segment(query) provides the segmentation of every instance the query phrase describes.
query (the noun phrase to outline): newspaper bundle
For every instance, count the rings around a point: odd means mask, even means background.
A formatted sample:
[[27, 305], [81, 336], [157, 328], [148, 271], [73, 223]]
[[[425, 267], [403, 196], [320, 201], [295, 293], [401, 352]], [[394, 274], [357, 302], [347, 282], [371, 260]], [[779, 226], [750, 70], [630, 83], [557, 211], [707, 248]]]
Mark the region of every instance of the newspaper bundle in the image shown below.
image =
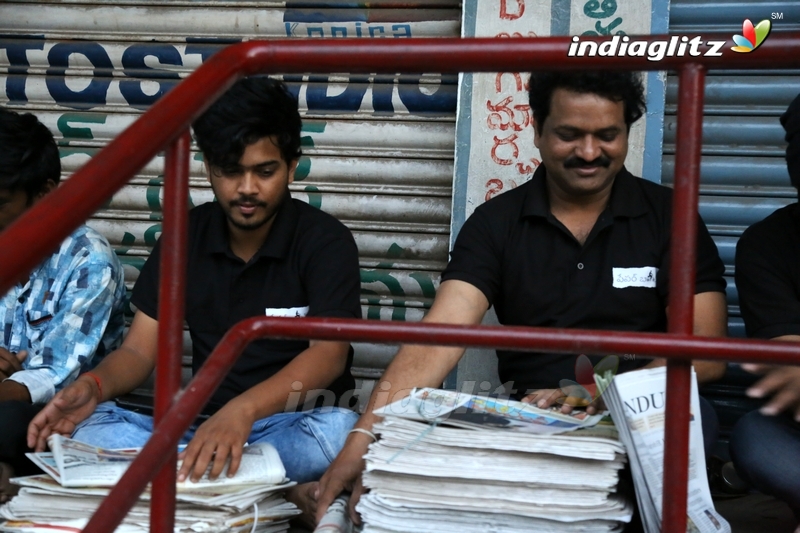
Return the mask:
[[[62, 531], [80, 531], [137, 455], [138, 449], [109, 450], [94, 447], [56, 435], [48, 440], [51, 452], [29, 454], [30, 459], [43, 469], [47, 474], [17, 478], [11, 480], [22, 487], [17, 495], [0, 509], [0, 531], [27, 533]], [[224, 472], [215, 480], [208, 479], [207, 475], [195, 483], [187, 481], [177, 485], [175, 524], [175, 532], [243, 532], [278, 533], [288, 530], [288, 520], [301, 512], [293, 505], [285, 501], [282, 492], [295, 484], [286, 479], [285, 470], [276, 450], [270, 444], [258, 444], [244, 448], [239, 470], [230, 479]], [[150, 490], [144, 492], [116, 531], [120, 533], [143, 533], [149, 531], [149, 506]]]
[[[596, 376], [598, 387], [605, 390], [603, 398], [619, 431], [621, 439], [627, 449], [634, 481], [636, 496], [646, 533], [661, 532], [666, 388], [666, 367], [634, 371], [615, 376]], [[704, 452], [699, 398], [695, 373], [692, 369], [692, 381], [690, 411], [689, 470], [687, 513], [687, 533], [731, 533], [731, 526], [715, 510], [708, 485]]]
[[381, 439], [369, 447], [363, 483], [371, 491], [362, 497], [357, 508], [364, 520], [364, 533], [402, 532], [508, 532], [529, 531], [546, 532], [621, 531], [624, 523], [630, 521], [633, 508], [629, 499], [616, 492], [619, 471], [625, 464], [625, 453], [612, 424], [598, 424], [603, 416], [590, 416], [583, 412], [566, 416], [554, 410], [543, 410], [521, 402], [489, 398], [433, 389], [422, 389], [413, 392], [410, 397], [376, 411], [384, 420], [373, 428]]

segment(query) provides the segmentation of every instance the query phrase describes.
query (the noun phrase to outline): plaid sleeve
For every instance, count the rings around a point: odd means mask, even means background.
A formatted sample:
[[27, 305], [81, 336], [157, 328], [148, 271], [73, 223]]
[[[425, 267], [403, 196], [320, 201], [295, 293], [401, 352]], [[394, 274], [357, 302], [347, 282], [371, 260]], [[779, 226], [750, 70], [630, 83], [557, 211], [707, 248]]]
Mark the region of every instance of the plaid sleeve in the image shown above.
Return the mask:
[[101, 343], [112, 315], [118, 311], [125, 290], [122, 269], [113, 253], [104, 261], [94, 260], [80, 264], [73, 269], [60, 287], [54, 287], [55, 294], [44, 293], [53, 300], [53, 305], [27, 311], [28, 356], [23, 364], [24, 368], [9, 378], [28, 387], [32, 403], [44, 403], [50, 400], [56, 392], [77, 378], [83, 365], [91, 360]]

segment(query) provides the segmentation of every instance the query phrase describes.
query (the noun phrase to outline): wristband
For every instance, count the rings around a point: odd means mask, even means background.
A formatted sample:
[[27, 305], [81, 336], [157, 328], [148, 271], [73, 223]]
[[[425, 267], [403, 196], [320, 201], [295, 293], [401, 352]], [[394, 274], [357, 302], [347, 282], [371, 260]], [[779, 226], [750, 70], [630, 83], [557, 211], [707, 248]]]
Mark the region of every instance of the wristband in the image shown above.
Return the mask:
[[83, 375], [87, 376], [93, 379], [97, 386], [97, 402], [102, 403], [103, 394], [102, 391], [102, 383], [100, 379], [97, 375], [92, 372], [85, 372]]
[[349, 431], [348, 434], [355, 433], [362, 433], [369, 436], [376, 442], [378, 440], [375, 434], [368, 430], [361, 428], [354, 428]]

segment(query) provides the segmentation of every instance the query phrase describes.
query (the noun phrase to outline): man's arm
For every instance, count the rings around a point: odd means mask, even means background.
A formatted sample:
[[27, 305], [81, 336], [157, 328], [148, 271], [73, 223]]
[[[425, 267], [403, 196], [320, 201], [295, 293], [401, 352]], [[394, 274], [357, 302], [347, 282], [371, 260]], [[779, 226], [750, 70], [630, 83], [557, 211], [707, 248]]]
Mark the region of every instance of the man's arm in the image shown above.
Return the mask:
[[41, 451], [45, 449], [47, 437], [51, 434], [57, 433], [69, 436], [77, 424], [89, 417], [99, 403], [127, 393], [141, 385], [153, 371], [157, 352], [158, 322], [139, 310], [135, 316], [128, 333], [121, 347], [108, 355], [92, 372], [99, 378], [102, 390], [98, 389], [98, 385], [92, 377], [83, 374], [73, 383], [59, 392], [32, 421], [28, 429], [27, 441], [29, 447]]
[[27, 356], [27, 352], [23, 351], [16, 353], [12, 353], [4, 348], [0, 348], [0, 402], [5, 401], [20, 401], [30, 403], [31, 399], [27, 387], [15, 381], [6, 379], [22, 369], [22, 363]]
[[[413, 345], [403, 345], [374, 389], [364, 414], [360, 417], [354, 427], [370, 431], [379, 418], [373, 414], [374, 410], [406, 397], [414, 387], [439, 387], [447, 375], [458, 362], [464, 352], [464, 348], [454, 347]], [[353, 493], [350, 500], [350, 514], [353, 519], [360, 522], [353, 509], [361, 494], [360, 477], [364, 467], [363, 457], [371, 441], [369, 435], [356, 432], [349, 434], [343, 448], [321, 479], [318, 496], [317, 521], [321, 518], [334, 499], [344, 490], [349, 490]], [[480, 323], [489, 306], [489, 302], [483, 293], [471, 284], [457, 280], [449, 280], [442, 283], [438, 290], [432, 307], [422, 322], [467, 325]]]
[[327, 388], [345, 369], [350, 345], [346, 342], [324, 341], [311, 341], [310, 346], [298, 355], [277, 373], [233, 399], [199, 427], [191, 441], [181, 455], [183, 463], [178, 475], [178, 481], [184, 481], [187, 477], [196, 482], [205, 472], [209, 464], [213, 463], [209, 476], [214, 480], [222, 471], [229, 457], [231, 461], [227, 471], [229, 477], [235, 475], [241, 460], [243, 447], [256, 421], [284, 411], [290, 394], [299, 392], [302, 398], [308, 391]]
[[38, 325], [28, 324], [27, 328], [33, 344], [24, 367], [9, 378], [28, 388], [32, 403], [45, 403], [52, 399], [55, 393], [76, 379], [83, 365], [93, 357], [103, 338], [109, 320], [124, 294], [121, 266], [111, 257], [86, 262], [72, 266], [65, 288], [57, 296], [52, 316], [40, 318]]
[[[727, 309], [725, 293], [713, 291], [696, 294], [694, 300], [693, 335], [707, 337], [723, 337], [727, 335]], [[698, 383], [702, 384], [720, 379], [725, 374], [726, 363], [714, 361], [693, 361]], [[666, 365], [666, 359], [654, 359], [646, 368]], [[667, 307], [667, 314], [669, 317], [669, 307]]]
[[[720, 292], [705, 292], [694, 295], [694, 318], [693, 333], [698, 336], [715, 337], [725, 336], [727, 331], [727, 310], [725, 298], [725, 294]], [[720, 379], [724, 374], [726, 366], [724, 362], [694, 361], [693, 363], [699, 383], [711, 382]], [[522, 401], [528, 403], [534, 403], [541, 408], [548, 408], [566, 396], [565, 392], [561, 389], [542, 389], [525, 397]], [[605, 409], [602, 398], [598, 398], [587, 407], [587, 411], [591, 414]], [[666, 359], [655, 358], [643, 368], [653, 368], [666, 365]], [[565, 413], [570, 413], [574, 408], [568, 403], [563, 403], [561, 410]]]

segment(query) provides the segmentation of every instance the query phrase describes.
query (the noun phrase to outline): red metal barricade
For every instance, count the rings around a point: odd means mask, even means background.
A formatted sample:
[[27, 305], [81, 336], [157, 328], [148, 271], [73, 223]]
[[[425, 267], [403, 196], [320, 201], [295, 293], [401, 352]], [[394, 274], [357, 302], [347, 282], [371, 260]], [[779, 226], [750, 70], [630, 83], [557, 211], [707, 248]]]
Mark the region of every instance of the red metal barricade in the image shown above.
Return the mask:
[[[688, 470], [688, 427], [691, 359], [800, 364], [800, 344], [692, 337], [696, 231], [703, 111], [704, 78], [706, 69], [800, 68], [800, 33], [772, 34], [755, 52], [728, 56], [671, 56], [654, 63], [646, 57], [568, 57], [570, 37], [523, 39], [290, 40], [256, 41], [234, 45], [216, 54], [158, 102], [54, 192], [35, 205], [0, 236], [0, 250], [8, 250], [0, 266], [0, 295], [6, 292], [23, 275], [31, 270], [160, 151], [167, 149], [159, 318], [159, 355], [156, 388], [156, 428], [147, 445], [86, 526], [86, 533], [110, 533], [120, 523], [149, 481], [153, 480], [151, 532], [170, 533], [174, 525], [176, 444], [249, 342], [261, 337], [437, 344], [595, 354], [632, 353], [668, 358], [663, 517], [664, 533], [685, 532]], [[232, 327], [179, 398], [185, 282], [189, 144], [188, 129], [192, 121], [240, 77], [258, 73], [307, 73], [488, 72], [542, 69], [577, 70], [596, 68], [679, 71], [678, 122], [672, 236], [669, 333], [653, 334], [515, 327], [458, 326], [333, 319], [250, 318]], [[703, 40], [728, 41], [728, 35], [704, 35]], [[637, 38], [648, 41], [668, 39], [668, 35]]]

